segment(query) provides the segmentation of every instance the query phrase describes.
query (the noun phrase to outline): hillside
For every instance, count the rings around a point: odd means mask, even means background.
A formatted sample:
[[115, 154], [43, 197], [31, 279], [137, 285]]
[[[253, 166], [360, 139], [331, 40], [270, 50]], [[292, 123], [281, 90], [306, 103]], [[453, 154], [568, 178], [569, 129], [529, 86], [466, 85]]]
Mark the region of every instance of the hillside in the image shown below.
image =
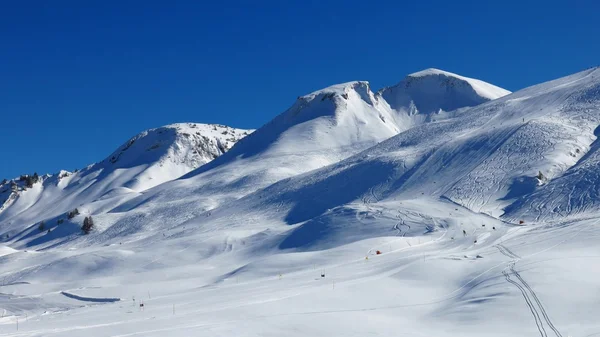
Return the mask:
[[[506, 216], [511, 222], [523, 218], [514, 214], [524, 214], [529, 221], [533, 216], [530, 208], [535, 208], [537, 212], [557, 212], [556, 208], [547, 205], [569, 205], [571, 213], [587, 209], [595, 205], [593, 177], [595, 177], [596, 129], [600, 122], [600, 98], [597, 94], [600, 83], [600, 70], [592, 69], [557, 80], [531, 87], [504, 97], [457, 113], [455, 117], [441, 121], [417, 126], [336, 164], [279, 182], [256, 194], [244, 199], [250, 205], [239, 212], [250, 212], [264, 205], [274, 205], [281, 210], [284, 203], [290, 209], [285, 219], [288, 224], [302, 223], [331, 209], [359, 200], [368, 203], [384, 199], [405, 200], [424, 198], [431, 200], [446, 200], [475, 212], [502, 218], [505, 207], [512, 211]], [[561, 216], [570, 215], [564, 209]]]
[[[598, 246], [597, 139], [600, 122], [600, 68], [595, 68], [510, 93], [488, 83], [433, 69], [412, 74], [395, 86], [373, 93], [367, 82], [351, 82], [329, 87], [298, 98], [290, 108], [236, 144], [228, 152], [174, 180], [150, 187], [144, 174], [133, 173], [120, 181], [132, 190], [83, 202], [73, 220], [56, 225], [63, 215], [44, 218], [51, 231], [21, 225], [0, 243], [0, 332], [8, 336], [139, 336], [233, 336], [352, 336], [594, 336], [600, 331], [596, 298], [598, 270], [593, 267], [600, 255]], [[99, 165], [115, 164], [127, 172], [140, 163], [126, 156], [154, 143], [138, 141], [121, 148]], [[79, 229], [84, 215], [94, 218], [94, 228], [86, 235]], [[141, 162], [171, 164], [154, 156]], [[14, 183], [19, 190], [29, 179]], [[107, 179], [98, 174], [96, 184]], [[54, 178], [40, 175], [40, 182]], [[0, 229], [8, 225], [0, 219]]]
[[[481, 81], [469, 79], [447, 72], [429, 74], [421, 72], [422, 81], [412, 82], [416, 75], [410, 75], [395, 87], [400, 88], [407, 82], [414, 83], [406, 93], [407, 101], [403, 104], [389, 104], [383, 97], [393, 89], [385, 89], [377, 93], [373, 93], [368, 82], [358, 81], [331, 86], [300, 97], [292, 106], [255, 132], [238, 143], [226, 154], [186, 175], [182, 179], [158, 187], [116, 209], [121, 212], [136, 208], [143, 213], [191, 213], [185, 210], [193, 206], [192, 217], [230, 201], [235, 200], [278, 181], [336, 163], [415, 126], [452, 117], [456, 111], [435, 111], [435, 116], [411, 113], [411, 106], [431, 104], [442, 106], [450, 104], [457, 109], [488, 101], [493, 97], [505, 95], [507, 91]], [[492, 93], [485, 96], [474, 94], [473, 87], [488, 89]], [[439, 90], [451, 92], [449, 97], [438, 96]], [[161, 222], [173, 223], [168, 219], [161, 219]], [[453, 85], [457, 83], [466, 83], [465, 86]], [[404, 92], [402, 88], [393, 93]]]
[[58, 216], [84, 204], [96, 201], [117, 203], [137, 195], [147, 189], [178, 177], [206, 163], [223, 154], [240, 139], [253, 131], [241, 130], [219, 125], [188, 123], [170, 125], [145, 131], [130, 139], [105, 159], [75, 172], [62, 171], [53, 175], [24, 175], [19, 178], [5, 181], [0, 187], [0, 233], [12, 234], [39, 221]]
[[[243, 131], [217, 126], [179, 124], [146, 131], [128, 141], [106, 159], [74, 174], [64, 173], [60, 184], [53, 182], [35, 192], [21, 192], [8, 198], [6, 204], [13, 206], [0, 213], [0, 222], [12, 224], [4, 230], [11, 237], [15, 235], [20, 245], [52, 246], [76, 240], [72, 244], [88, 244], [76, 238], [77, 227], [50, 235], [42, 235], [34, 230], [36, 223], [43, 220], [56, 225], [65, 213], [76, 208], [84, 215], [95, 215], [97, 234], [87, 239], [100, 243], [111, 242], [132, 235], [146, 236], [176, 226], [277, 182], [337, 163], [396, 135], [403, 134], [419, 126], [453, 119], [462, 110], [415, 113], [409, 112], [411, 106], [427, 104], [450, 104], [462, 108], [461, 103], [474, 104], [473, 97], [477, 96], [482, 103], [492, 98], [475, 95], [473, 88], [495, 88], [495, 94], [499, 96], [508, 92], [484, 82], [437, 70], [430, 69], [408, 76], [395, 87], [395, 94], [403, 92], [406, 83], [412, 83], [403, 95], [409, 99], [404, 106], [389, 103], [383, 98], [390, 88], [373, 94], [368, 82], [358, 81], [331, 86], [300, 97], [292, 106], [265, 125], [244, 138], [223, 155], [219, 156]], [[440, 90], [453, 93], [448, 97], [438, 95]], [[376, 175], [365, 180], [384, 178]], [[19, 196], [20, 202], [12, 200], [15, 195]], [[315, 208], [307, 214], [314, 214], [319, 208]], [[190, 172], [179, 179], [173, 180], [186, 172]], [[192, 170], [203, 162], [208, 163]]]
[[450, 111], [465, 107], [473, 106], [508, 95], [511, 92], [480, 80], [470, 78], [437, 69], [431, 68], [408, 75], [401, 83], [382, 89], [379, 93], [389, 104], [391, 108], [398, 111], [405, 110], [410, 115], [423, 114], [423, 115], [439, 113], [441, 111]]

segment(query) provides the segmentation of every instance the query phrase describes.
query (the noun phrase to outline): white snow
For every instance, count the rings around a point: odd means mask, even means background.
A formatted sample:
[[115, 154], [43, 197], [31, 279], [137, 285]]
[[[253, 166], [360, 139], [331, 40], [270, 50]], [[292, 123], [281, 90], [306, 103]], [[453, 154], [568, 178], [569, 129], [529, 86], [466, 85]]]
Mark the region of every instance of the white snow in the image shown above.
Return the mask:
[[418, 77], [434, 76], [451, 77], [459, 79], [465, 81], [470, 84], [475, 91], [481, 96], [490, 100], [496, 99], [507, 95], [511, 93], [510, 91], [501, 88], [480, 80], [462, 76], [449, 72], [433, 68], [430, 68], [425, 70], [413, 73], [407, 76], [415, 78]]
[[[160, 158], [127, 159], [128, 150], [148, 145], [137, 140], [124, 151], [111, 174], [93, 170], [87, 175], [69, 175], [61, 190], [74, 186], [108, 186], [92, 199], [68, 199], [61, 207], [78, 207], [81, 213], [69, 220], [54, 214], [38, 195], [57, 193], [47, 186], [53, 176], [24, 191], [0, 216], [0, 335], [5, 336], [541, 336], [593, 336], [600, 333], [597, 302], [600, 250], [598, 246], [597, 129], [600, 124], [600, 70], [592, 69], [490, 100], [462, 82], [455, 82], [452, 96], [438, 96], [439, 76], [465, 78], [432, 69], [411, 75], [397, 87], [373, 94], [367, 82], [348, 82], [303, 96], [289, 109], [235, 145], [231, 150], [180, 178], [150, 187], [128, 183]], [[80, 224], [90, 213], [96, 226], [89, 235], [81, 235]], [[457, 105], [456, 110], [433, 111], [422, 107]], [[24, 199], [29, 206], [20, 213], [10, 210]], [[36, 227], [44, 219], [49, 233]], [[388, 102], [385, 96], [403, 99]]]
[[[239, 140], [254, 131], [237, 129], [219, 125], [188, 123], [179, 123], [145, 131], [130, 139], [105, 159], [76, 172], [61, 171], [57, 174], [41, 176], [39, 180], [30, 187], [26, 187], [24, 182], [18, 180], [8, 181], [0, 187], [0, 233], [11, 236], [21, 234], [24, 227], [37, 227], [36, 223], [43, 220], [50, 220], [49, 226], [52, 227], [67, 212], [87, 204], [80, 211], [90, 213], [102, 210], [109, 211], [120, 203], [139, 195], [143, 191], [179, 177], [223, 154]], [[11, 184], [18, 186], [18, 191], [12, 191]]]
[[378, 93], [385, 106], [392, 111], [401, 124], [409, 126], [404, 129], [430, 121], [447, 119], [455, 116], [455, 113], [448, 113], [464, 107], [471, 107], [505, 96], [511, 92], [481, 81], [432, 68], [409, 75], [396, 85], [382, 89]]
[[2, 256], [14, 253], [15, 252], [17, 252], [17, 250], [10, 248], [12, 247], [3, 246], [5, 245], [0, 245], [0, 256]]

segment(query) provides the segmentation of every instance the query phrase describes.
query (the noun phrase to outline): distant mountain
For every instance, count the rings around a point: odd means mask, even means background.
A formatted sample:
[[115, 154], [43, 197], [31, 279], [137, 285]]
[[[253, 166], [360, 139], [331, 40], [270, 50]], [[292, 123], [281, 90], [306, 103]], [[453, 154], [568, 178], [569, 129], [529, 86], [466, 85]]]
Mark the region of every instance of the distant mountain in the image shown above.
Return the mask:
[[509, 91], [479, 80], [466, 77], [437, 69], [431, 68], [408, 75], [401, 83], [382, 89], [379, 93], [387, 102], [393, 110], [406, 111], [409, 115], [439, 113], [441, 111], [450, 111], [465, 107], [473, 106], [508, 95]]
[[[122, 230], [136, 226], [138, 214], [157, 214], [145, 224], [157, 228], [179, 221], [178, 216], [188, 218], [236, 199], [281, 180], [335, 163], [397, 134], [401, 129], [388, 111], [379, 109], [382, 105], [372, 92], [367, 82], [356, 81], [333, 86], [299, 97], [291, 107], [238, 143], [226, 154], [176, 180], [155, 187], [115, 208], [114, 212], [123, 213], [123, 217], [115, 224]], [[172, 214], [166, 219], [163, 214]]]
[[[94, 238], [100, 242], [119, 236], [143, 231], [150, 233], [175, 225], [267, 187], [272, 184], [338, 163], [399, 134], [406, 134], [420, 125], [437, 124], [442, 121], [455, 118], [463, 108], [491, 100], [508, 92], [484, 82], [432, 69], [410, 75], [397, 85], [374, 93], [366, 81], [356, 81], [331, 86], [299, 97], [291, 107], [254, 132], [209, 125], [179, 124], [145, 131], [124, 144], [104, 160], [76, 173], [62, 172], [62, 179], [55, 175], [47, 178], [38, 187], [14, 194], [6, 194], [4, 211], [0, 212], [0, 226], [4, 221], [29, 226], [44, 219], [59, 221], [56, 217], [76, 207], [84, 214], [94, 214], [98, 231], [107, 233]], [[361, 177], [361, 181], [366, 182], [384, 177], [377, 175]]]
[[[245, 168], [241, 171], [235, 170], [236, 175], [251, 176], [253, 182], [258, 180], [263, 185], [336, 162], [398, 133], [401, 129], [390, 112], [381, 108], [381, 103], [371, 90], [368, 82], [357, 81], [332, 86], [300, 97], [291, 107], [235, 146], [229, 154], [188, 174], [187, 178], [242, 162]], [[222, 177], [231, 181], [237, 178], [228, 175]]]
[[372, 92], [368, 82], [360, 81], [350, 82], [332, 86], [298, 98], [293, 106], [235, 146], [229, 153], [189, 174], [188, 178], [240, 160], [259, 158], [262, 163], [271, 158], [278, 157], [276, 165], [267, 165], [267, 171], [273, 171], [272, 177], [266, 177], [268, 182], [273, 182], [292, 175], [308, 171], [338, 161], [395, 135], [421, 122], [430, 121], [414, 115], [421, 114], [438, 114], [466, 107], [474, 106], [506, 95], [510, 92], [479, 80], [472, 79], [435, 69], [430, 69], [412, 74], [395, 86], [383, 89], [376, 94]]
[[148, 130], [137, 135], [121, 146], [102, 162], [91, 167], [88, 171], [94, 171], [101, 168], [107, 170], [127, 169], [137, 167], [143, 167], [143, 170], [123, 185], [136, 191], [142, 191], [178, 177], [215, 159], [228, 151], [233, 145], [253, 131], [249, 130], [236, 129], [222, 125], [201, 124], [193, 123], [181, 123]]
[[[176, 180], [167, 182], [149, 190], [112, 208], [110, 214], [99, 216], [99, 220], [117, 232], [124, 233], [141, 230], [153, 230], [173, 226], [250, 194], [277, 182], [295, 177], [339, 162], [419, 125], [451, 118], [456, 115], [458, 111], [436, 112], [434, 118], [423, 119], [421, 114], [411, 115], [405, 110], [393, 110], [380, 94], [373, 93], [368, 82], [355, 81], [328, 87], [299, 97], [291, 107], [238, 143], [227, 153]], [[363, 176], [360, 181], [369, 181], [380, 176]], [[420, 98], [426, 103], [429, 96], [425, 92]], [[428, 86], [423, 86], [422, 90], [433, 90]], [[108, 235], [97, 240], [109, 240]], [[453, 97], [461, 97], [459, 90]], [[459, 101], [467, 102], [466, 98]]]
[[16, 179], [3, 181], [0, 185], [0, 230], [6, 230], [6, 223], [18, 223], [29, 225], [37, 221], [66, 212], [80, 205], [99, 199], [131, 197], [147, 189], [178, 177], [214, 159], [226, 152], [239, 140], [252, 132], [252, 130], [240, 130], [221, 125], [187, 123], [170, 125], [145, 131], [132, 138], [102, 161], [75, 172], [62, 171], [53, 175], [24, 175]]
[[[599, 168], [597, 137], [600, 123], [600, 69], [596, 68], [531, 87], [468, 109], [462, 109], [452, 117], [442, 121], [416, 126], [364, 151], [332, 165], [281, 181], [238, 201], [235, 208], [241, 213], [251, 213], [255, 210], [276, 209], [287, 223], [295, 224], [317, 218], [332, 210], [358, 201], [367, 204], [392, 200], [403, 201], [424, 199], [432, 207], [437, 201], [449, 202], [472, 211], [516, 222], [523, 219], [528, 221], [590, 215], [600, 209]], [[230, 213], [231, 209], [223, 208], [223, 212]]]

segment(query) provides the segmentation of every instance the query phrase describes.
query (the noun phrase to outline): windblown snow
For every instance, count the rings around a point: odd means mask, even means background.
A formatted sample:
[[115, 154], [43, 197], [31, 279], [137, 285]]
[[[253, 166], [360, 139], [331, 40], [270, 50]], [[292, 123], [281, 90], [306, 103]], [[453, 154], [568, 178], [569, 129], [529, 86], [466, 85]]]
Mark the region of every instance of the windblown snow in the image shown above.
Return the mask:
[[[600, 207], [598, 137], [600, 122], [600, 69], [594, 68], [512, 93], [482, 81], [435, 69], [413, 73], [393, 86], [374, 92], [365, 80], [339, 84], [298, 97], [291, 107], [254, 132], [204, 124], [178, 124], [142, 132], [102, 161], [78, 172], [25, 177], [0, 184], [0, 332], [4, 336], [373, 336], [600, 336], [597, 291], [600, 228], [597, 215]], [[94, 226], [87, 235], [80, 228], [92, 217]]]

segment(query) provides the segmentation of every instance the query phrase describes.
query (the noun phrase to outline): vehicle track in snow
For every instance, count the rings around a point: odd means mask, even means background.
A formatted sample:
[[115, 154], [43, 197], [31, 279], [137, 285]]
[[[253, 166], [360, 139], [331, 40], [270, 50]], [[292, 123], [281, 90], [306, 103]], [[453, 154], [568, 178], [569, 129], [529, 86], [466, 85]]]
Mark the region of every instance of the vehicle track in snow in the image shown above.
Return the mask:
[[[533, 315], [541, 335], [545, 337], [547, 336], [541, 320], [540, 315], [546, 323], [548, 327], [552, 330], [557, 337], [562, 337], [562, 335], [552, 322], [540, 300], [529, 284], [525, 281], [515, 267], [516, 262], [522, 258], [501, 244], [495, 245], [502, 254], [512, 259], [512, 261], [507, 269], [502, 272], [508, 282], [516, 286], [521, 292]], [[521, 284], [520, 284], [514, 280], [510, 279], [509, 272], [516, 277]], [[533, 303], [533, 300], [537, 305], [537, 309]]]
[[542, 337], [547, 337], [547, 334], [544, 328], [539, 315], [527, 293], [523, 287], [519, 284], [510, 278], [509, 273], [505, 270], [503, 270], [502, 273], [505, 277], [506, 281], [512, 284], [517, 287], [520, 291], [535, 320], [536, 326], [539, 332]]
[[561, 333], [558, 330], [553, 324], [548, 315], [544, 307], [534, 291], [529, 285], [514, 268], [514, 263], [509, 267], [512, 272], [519, 280], [522, 284], [529, 292], [537, 304], [542, 315], [548, 326], [553, 330], [557, 337], [562, 337]]

